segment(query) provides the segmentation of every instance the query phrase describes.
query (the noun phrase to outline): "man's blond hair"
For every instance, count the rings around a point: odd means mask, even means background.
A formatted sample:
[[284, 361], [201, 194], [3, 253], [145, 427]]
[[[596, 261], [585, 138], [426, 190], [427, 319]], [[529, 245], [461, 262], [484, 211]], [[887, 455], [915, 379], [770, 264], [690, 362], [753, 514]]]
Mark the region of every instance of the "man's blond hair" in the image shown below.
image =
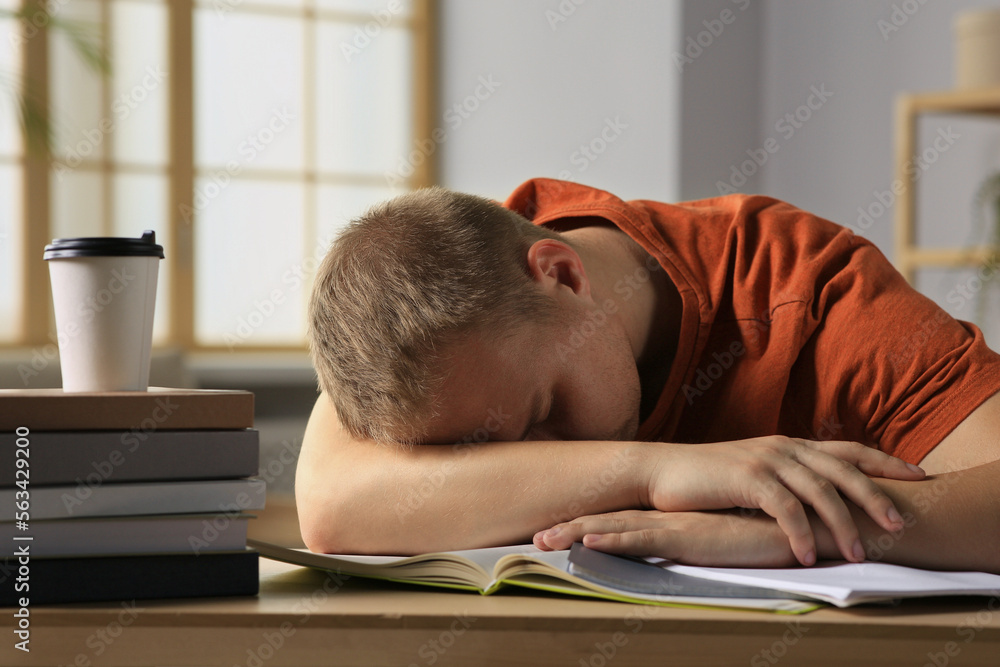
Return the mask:
[[448, 346], [469, 332], [495, 339], [511, 332], [522, 322], [547, 320], [554, 310], [553, 302], [537, 290], [528, 271], [527, 252], [533, 242], [550, 237], [565, 241], [557, 232], [535, 225], [522, 216], [482, 197], [429, 187], [409, 193], [375, 206], [340, 232], [318, 269], [309, 306], [309, 346], [320, 389], [332, 400], [341, 423], [352, 436], [384, 442], [415, 443], [426, 435], [427, 423], [435, 414], [434, 397], [443, 379], [442, 356]]

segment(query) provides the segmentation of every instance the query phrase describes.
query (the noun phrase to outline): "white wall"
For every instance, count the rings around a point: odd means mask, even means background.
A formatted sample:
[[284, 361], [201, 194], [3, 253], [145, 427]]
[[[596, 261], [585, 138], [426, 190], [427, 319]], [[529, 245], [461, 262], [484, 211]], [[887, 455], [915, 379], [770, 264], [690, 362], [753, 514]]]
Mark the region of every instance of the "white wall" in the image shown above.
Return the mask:
[[[766, 0], [764, 7], [762, 132], [768, 132], [777, 119], [800, 104], [809, 86], [823, 83], [834, 95], [765, 170], [761, 186], [769, 192], [846, 224], [857, 224], [859, 206], [868, 209], [879, 193], [890, 187], [893, 179], [894, 101], [899, 92], [945, 90], [954, 86], [952, 23], [956, 11], [989, 4], [978, 0], [951, 0], [942, 3], [925, 0], [877, 0], [862, 2], [833, 2], [818, 0]], [[996, 164], [997, 143], [973, 130], [959, 131], [960, 118], [930, 118], [924, 138], [932, 138], [937, 129], [953, 125], [962, 138], [920, 177], [919, 190], [937, 194], [922, 201], [925, 241], [936, 243], [954, 242], [958, 216], [965, 220], [973, 186], [991, 164]], [[893, 209], [870, 222], [864, 233], [891, 254], [891, 230], [893, 215]]]
[[[746, 151], [759, 155], [760, 141], [759, 135], [761, 98], [761, 4], [752, 0], [689, 0], [683, 3], [683, 33], [677, 60], [683, 68], [681, 100], [681, 152], [680, 197], [686, 200], [720, 195], [717, 182], [730, 182], [734, 168], [738, 171], [751, 156]], [[761, 190], [759, 183], [766, 161], [761, 167], [752, 161], [735, 180], [743, 192], [757, 192]]]
[[[764, 0], [761, 134], [772, 132], [775, 121], [801, 104], [810, 86], [825, 85], [834, 95], [765, 166], [760, 184], [761, 190], [841, 223], [854, 226], [893, 257], [892, 227], [896, 208], [889, 192], [894, 179], [894, 102], [900, 91], [942, 91], [953, 88], [953, 20], [956, 13], [969, 7], [1000, 6], [1000, 2], [976, 0], [875, 0], [860, 2], [809, 0]], [[972, 243], [971, 210], [975, 188], [987, 173], [1000, 168], [1000, 118], [929, 115], [920, 123], [920, 150], [928, 150], [939, 131], [952, 134], [953, 143], [924, 166], [917, 181], [918, 243], [929, 246], [954, 246]], [[959, 307], [947, 296], [972, 277], [968, 272], [923, 271], [916, 285], [957, 317], [979, 321], [973, 299]], [[995, 316], [986, 333], [994, 346], [1000, 344], [1000, 323]], [[863, 217], [858, 208], [878, 214], [883, 201], [890, 204], [881, 215]], [[998, 297], [1000, 282], [982, 293]]]
[[[900, 92], [944, 90], [953, 87], [953, 17], [959, 10], [988, 4], [978, 0], [442, 0], [440, 124], [447, 132], [439, 157], [443, 185], [500, 198], [529, 176], [565, 177], [601, 187], [628, 198], [692, 199], [720, 194], [720, 182], [741, 191], [767, 193], [845, 225], [854, 226], [892, 258], [894, 203], [868, 219], [858, 209], [876, 212], [892, 188], [896, 97]], [[921, 126], [922, 148], [948, 127], [960, 137], [921, 176], [918, 186], [919, 243], [941, 246], [970, 241], [970, 207], [976, 184], [1000, 164], [1000, 120], [929, 116]], [[627, 126], [592, 162], [579, 149], [599, 138], [607, 119], [617, 119]], [[930, 271], [921, 278], [919, 287], [941, 301], [962, 276]], [[500, 83], [484, 100], [474, 99], [480, 76]], [[466, 100], [478, 108], [461, 117], [452, 108]], [[679, 71], [675, 55], [693, 56]], [[738, 170], [753, 172], [743, 183]], [[971, 319], [969, 311], [954, 314]]]
[[[440, 92], [440, 125], [447, 133], [439, 158], [441, 185], [500, 199], [528, 177], [541, 176], [566, 178], [606, 189], [625, 198], [678, 199], [679, 193], [680, 132], [679, 74], [670, 57], [680, 36], [681, 1], [630, 0], [623, 2], [591, 0], [441, 0]], [[479, 82], [493, 78], [492, 93]], [[475, 99], [477, 86], [483, 99]], [[582, 149], [591, 146], [589, 157]]]

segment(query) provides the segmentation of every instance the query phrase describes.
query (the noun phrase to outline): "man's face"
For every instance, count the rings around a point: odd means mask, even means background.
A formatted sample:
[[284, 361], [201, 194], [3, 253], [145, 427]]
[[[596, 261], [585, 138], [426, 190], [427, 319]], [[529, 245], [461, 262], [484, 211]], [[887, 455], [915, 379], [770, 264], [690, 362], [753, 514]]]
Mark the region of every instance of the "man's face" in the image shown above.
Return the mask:
[[446, 367], [447, 377], [438, 399], [438, 416], [431, 422], [426, 443], [443, 444], [486, 439], [494, 441], [541, 440], [633, 440], [639, 425], [640, 384], [633, 351], [624, 331], [609, 318], [598, 326], [595, 319], [583, 327], [584, 317], [544, 325], [526, 324], [499, 344], [489, 344], [482, 335], [472, 335], [450, 347]]

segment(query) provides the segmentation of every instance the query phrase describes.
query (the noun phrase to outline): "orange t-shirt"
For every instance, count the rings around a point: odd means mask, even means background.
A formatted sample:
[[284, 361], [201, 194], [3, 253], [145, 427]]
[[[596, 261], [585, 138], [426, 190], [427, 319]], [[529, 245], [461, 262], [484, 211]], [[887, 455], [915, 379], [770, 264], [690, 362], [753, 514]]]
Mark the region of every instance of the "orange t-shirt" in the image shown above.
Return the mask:
[[733, 195], [676, 204], [643, 200], [625, 201], [605, 191], [565, 181], [534, 179], [519, 186], [503, 205], [542, 225], [566, 217], [596, 216], [608, 220], [630, 236], [659, 262], [679, 291], [683, 304], [676, 357], [657, 405], [639, 427], [639, 439], [691, 443], [725, 441], [774, 434], [825, 440], [857, 440], [916, 464], [979, 405], [1000, 389], [1000, 356], [988, 348], [978, 327], [955, 319], [908, 284], [873, 244], [840, 226], [770, 197]]

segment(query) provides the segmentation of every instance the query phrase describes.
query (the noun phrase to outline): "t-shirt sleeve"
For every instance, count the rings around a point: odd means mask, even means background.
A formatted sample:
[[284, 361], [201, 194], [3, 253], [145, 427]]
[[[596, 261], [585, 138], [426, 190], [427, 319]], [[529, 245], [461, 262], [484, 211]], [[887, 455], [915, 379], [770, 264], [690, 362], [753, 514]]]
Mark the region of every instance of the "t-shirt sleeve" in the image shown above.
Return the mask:
[[1000, 390], [1000, 355], [988, 348], [980, 330], [975, 325], [954, 319], [949, 313], [911, 287], [874, 245], [848, 233], [837, 240], [847, 245], [844, 264], [817, 290], [810, 316], [816, 318], [814, 331], [799, 357], [810, 373], [815, 373], [815, 415], [834, 415], [834, 423], [844, 426], [845, 437], [862, 439], [886, 452], [912, 463], [917, 463], [985, 400]]

